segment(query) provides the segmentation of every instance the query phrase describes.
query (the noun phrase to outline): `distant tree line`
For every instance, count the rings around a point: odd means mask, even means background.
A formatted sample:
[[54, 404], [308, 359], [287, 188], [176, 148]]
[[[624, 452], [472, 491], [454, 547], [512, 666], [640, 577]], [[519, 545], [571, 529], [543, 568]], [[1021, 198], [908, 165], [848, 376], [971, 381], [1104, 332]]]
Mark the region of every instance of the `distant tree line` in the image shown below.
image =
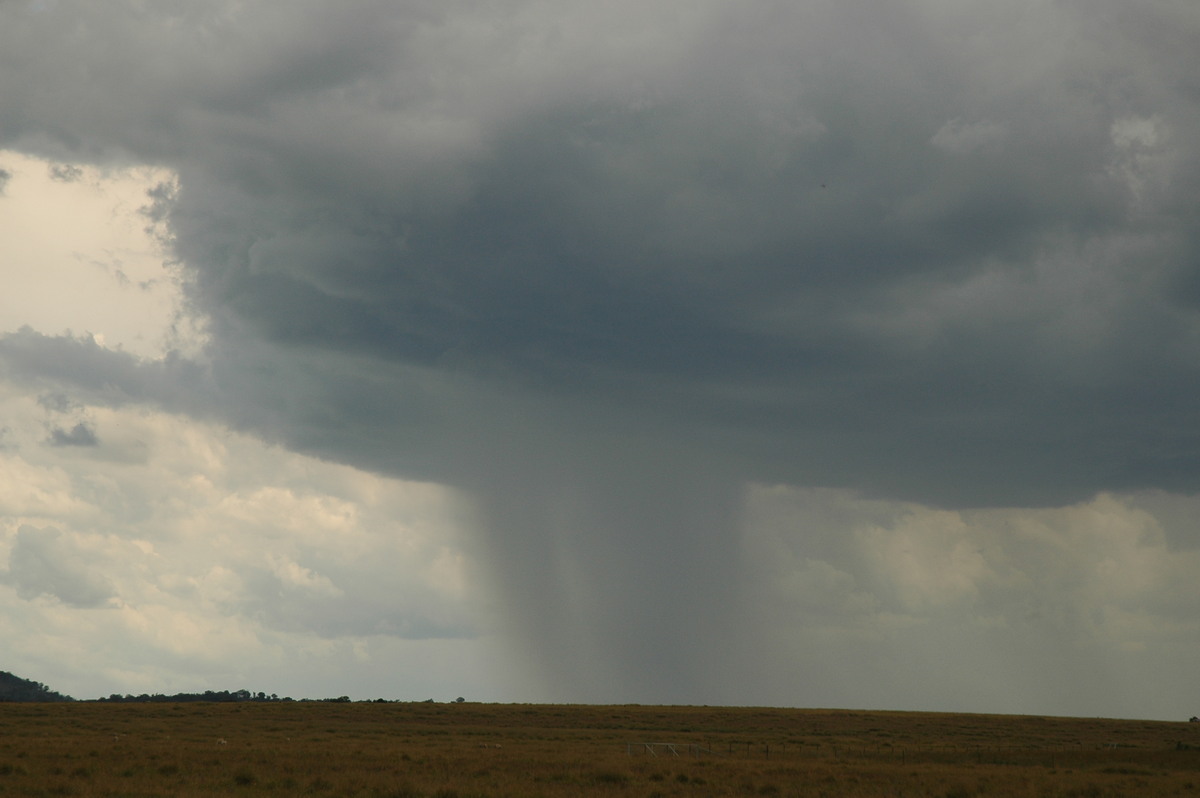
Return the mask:
[[[193, 701], [210, 701], [228, 703], [243, 701], [264, 702], [278, 702], [289, 701], [303, 703], [307, 702], [328, 703], [354, 703], [350, 696], [339, 696], [335, 698], [295, 698], [288, 696], [267, 695], [263, 692], [252, 692], [248, 690], [206, 690], [202, 692], [177, 692], [173, 695], [164, 695], [159, 692], [145, 692], [141, 695], [135, 696], [131, 694], [122, 695], [117, 692], [105, 698], [96, 698], [96, 701], [107, 703], [182, 703]], [[409, 702], [384, 698], [366, 698], [362, 703], [438, 703], [431, 698], [419, 702]], [[456, 698], [455, 703], [462, 703], [467, 698]], [[74, 701], [73, 697], [66, 701]]]
[[115, 693], [106, 698], [96, 699], [101, 702], [137, 703], [156, 702], [168, 703], [191, 702], [289, 702], [295, 700], [289, 697], [280, 697], [275, 694], [268, 695], [263, 692], [254, 693], [245, 689], [233, 691], [216, 691], [208, 690], [201, 693], [179, 693], [168, 695], [159, 693], [134, 695], [130, 694], [121, 695]]
[[[352, 699], [345, 695], [334, 698], [312, 699], [307, 698], [295, 699], [262, 692], [253, 693], [245, 689], [234, 691], [215, 691], [209, 690], [202, 693], [153, 694], [123, 695], [114, 693], [108, 697], [95, 699], [100, 702], [133, 703], [159, 702], [164, 703], [199, 702], [316, 702], [350, 703]], [[375, 703], [392, 703], [381, 698], [373, 701]]]
[[67, 702], [76, 700], [70, 697], [51, 690], [41, 683], [20, 678], [8, 672], [0, 671], [0, 702]]
[[[236, 702], [308, 702], [312, 701], [342, 703], [350, 703], [352, 699], [345, 695], [334, 698], [312, 699], [304, 698], [296, 699], [242, 689], [234, 691], [216, 691], [208, 690], [201, 693], [151, 694], [144, 693], [139, 695], [113, 693], [110, 697], [94, 699], [99, 702], [128, 703]], [[8, 672], [0, 671], [0, 702], [69, 702], [78, 700], [51, 690], [41, 683], [20, 678]], [[396, 703], [379, 697], [368, 702], [375, 703]], [[455, 702], [463, 703], [465, 699], [459, 697]], [[425, 703], [434, 703], [434, 699], [426, 699]]]

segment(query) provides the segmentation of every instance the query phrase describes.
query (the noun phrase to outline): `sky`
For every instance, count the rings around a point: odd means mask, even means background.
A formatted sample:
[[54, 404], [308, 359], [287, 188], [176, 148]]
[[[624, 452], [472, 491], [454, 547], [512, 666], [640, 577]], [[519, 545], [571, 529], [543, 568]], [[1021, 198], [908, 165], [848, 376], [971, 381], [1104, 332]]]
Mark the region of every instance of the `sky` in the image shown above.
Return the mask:
[[0, 0], [0, 667], [75, 696], [240, 689], [304, 697], [835, 707], [1182, 719], [1196, 713], [1195, 669], [1200, 660], [1200, 217], [1194, 211], [1200, 185], [1200, 7], [1189, 0], [831, 1], [398, 2]]

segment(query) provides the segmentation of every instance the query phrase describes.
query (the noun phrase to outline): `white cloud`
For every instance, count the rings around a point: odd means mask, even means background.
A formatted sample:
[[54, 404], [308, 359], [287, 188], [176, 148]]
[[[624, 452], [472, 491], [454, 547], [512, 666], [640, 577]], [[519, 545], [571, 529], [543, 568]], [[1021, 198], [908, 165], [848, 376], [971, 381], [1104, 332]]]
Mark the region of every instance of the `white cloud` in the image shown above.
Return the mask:
[[[889, 687], [870, 694], [895, 706], [926, 707], [954, 696], [977, 707], [1013, 712], [1040, 706], [1065, 714], [1129, 714], [1173, 718], [1173, 694], [1185, 689], [1188, 668], [1180, 666], [1182, 652], [1200, 653], [1200, 583], [1200, 540], [1170, 546], [1158, 521], [1139, 497], [1102, 494], [1078, 505], [1049, 509], [1003, 509], [963, 512], [939, 510], [903, 503], [868, 501], [843, 491], [755, 488], [750, 497], [746, 544], [747, 568], [768, 578], [757, 580], [750, 605], [769, 630], [770, 650], [780, 650], [780, 662], [803, 661], [814, 676], [804, 684], [800, 704], [858, 705], [838, 677], [838, 663], [865, 658], [879, 659], [877, 673], [861, 675]], [[1146, 657], [1160, 659], [1158, 692], [1142, 689]], [[766, 664], [764, 683], [785, 684], [792, 665], [779, 672]], [[996, 690], [996, 679], [1020, 679], [1020, 690]], [[1200, 513], [1200, 498], [1175, 496], [1172, 500]], [[945, 680], [943, 692], [923, 682], [922, 673]], [[1032, 670], [1019, 659], [1056, 664]], [[1069, 690], [1060, 685], [1064, 671], [1075, 674]], [[887, 662], [906, 662], [899, 670], [886, 671]]]
[[12, 455], [0, 455], [0, 505], [5, 516], [38, 519], [68, 517], [86, 512], [88, 506], [72, 494], [71, 480], [65, 471], [59, 468], [41, 468]]
[[[8, 665], [82, 697], [166, 689], [234, 689], [252, 671], [262, 680], [279, 661], [294, 658], [310, 663], [293, 677], [286, 668], [260, 688], [282, 693], [316, 688], [311, 673], [337, 670], [323, 659], [350, 657], [361, 672], [363, 651], [379, 680], [394, 665], [381, 660], [373, 636], [419, 636], [436, 649], [439, 636], [463, 639], [454, 656], [461, 657], [481, 630], [472, 607], [478, 597], [466, 578], [453, 494], [434, 485], [407, 483], [300, 456], [214, 426], [136, 407], [114, 409], [59, 402], [56, 406], [88, 414], [100, 432], [97, 457], [78, 457], [72, 447], [47, 447], [37, 436], [48, 404], [11, 393], [4, 403], [14, 442], [0, 457], [0, 554], [7, 562], [0, 607], [9, 618], [5, 638], [14, 661]], [[388, 695], [406, 695], [408, 680], [392, 681]], [[439, 666], [441, 671], [460, 673], [469, 662]], [[424, 686], [437, 680], [424, 676], [409, 681]], [[87, 656], [62, 656], [84, 647]], [[118, 456], [133, 447], [140, 457]]]
[[341, 598], [345, 592], [339, 588], [326, 576], [315, 572], [311, 569], [301, 565], [290, 558], [268, 555], [269, 568], [283, 584], [314, 593], [326, 598]]
[[104, 169], [86, 165], [57, 163], [10, 150], [0, 150], [0, 164], [11, 176], [0, 196], [0, 263], [4, 264], [5, 291], [0, 296], [0, 331], [11, 332], [25, 324], [53, 335], [67, 331], [90, 334], [102, 344], [144, 356], [159, 356], [167, 347], [196, 351], [200, 335], [182, 314], [175, 274], [164, 264], [167, 255], [159, 241], [146, 231], [152, 221], [140, 211], [151, 203], [148, 190], [172, 177], [167, 171], [148, 167]]
[[[907, 516], [891, 527], [867, 526], [855, 530], [856, 543], [860, 548], [862, 558], [878, 581], [887, 587], [903, 610], [912, 613], [927, 613], [948, 606], [973, 604], [983, 584], [996, 578], [981, 550], [957, 512], [918, 511]], [[891, 595], [885, 605], [892, 605]]]
[[0, 580], [12, 585], [20, 598], [30, 600], [48, 595], [70, 606], [83, 608], [100, 606], [113, 597], [113, 586], [95, 567], [79, 545], [79, 539], [66, 538], [59, 529], [51, 527], [39, 528], [22, 523], [18, 528], [10, 549], [7, 574], [0, 576]]

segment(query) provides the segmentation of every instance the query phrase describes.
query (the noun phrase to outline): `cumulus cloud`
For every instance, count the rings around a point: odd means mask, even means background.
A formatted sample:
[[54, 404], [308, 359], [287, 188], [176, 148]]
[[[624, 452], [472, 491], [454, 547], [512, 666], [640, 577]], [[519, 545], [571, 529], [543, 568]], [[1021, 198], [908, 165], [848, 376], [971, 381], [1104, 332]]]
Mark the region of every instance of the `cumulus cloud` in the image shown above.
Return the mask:
[[[459, 500], [447, 490], [432, 485], [401, 482], [306, 458], [224, 429], [145, 409], [84, 406], [98, 424], [115, 431], [104, 447], [122, 447], [127, 439], [143, 442], [142, 458], [79, 458], [60, 448], [38, 446], [44, 402], [0, 389], [0, 412], [12, 422], [12, 447], [0, 453], [0, 586], [1, 623], [12, 668], [42, 674], [71, 694], [86, 697], [122, 692], [223, 689], [242, 683], [297, 696], [351, 693], [359, 697], [424, 697], [462, 690], [462, 681], [482, 686], [486, 646], [473, 609], [478, 594], [465, 580], [467, 565], [456, 531]], [[458, 646], [453, 660], [397, 680], [395, 655], [422, 663], [436, 651]]]
[[[1172, 544], [1166, 529], [1143, 505], [1163, 501], [1164, 496], [1102, 496], [1062, 508], [946, 511], [900, 502], [864, 501], [842, 490], [757, 487], [750, 496], [744, 558], [763, 579], [754, 587], [755, 605], [767, 630], [760, 678], [764, 695], [798, 693], [840, 706], [904, 699], [911, 708], [993, 702], [1074, 714], [1079, 706], [1103, 704], [1113, 714], [1138, 714], [1154, 704], [1170, 718], [1169, 702], [1155, 697], [1156, 689], [1127, 675], [1138, 672], [1163, 684], [1181, 684], [1185, 677], [1177, 657], [1197, 646], [1195, 613], [1200, 594], [1191, 575], [1200, 564], [1196, 536]], [[796, 662], [804, 663], [805, 685], [793, 686]], [[1170, 500], [1195, 512], [1196, 497]], [[1110, 690], [1102, 700], [1095, 691]]]
[[[67, 163], [151, 163], [171, 168], [171, 191], [159, 191], [152, 211], [171, 247], [188, 306], [207, 331], [203, 358], [138, 358], [87, 339], [23, 329], [0, 338], [0, 357], [9, 377], [40, 388], [66, 382], [91, 404], [146, 404], [216, 420], [298, 451], [404, 478], [453, 484], [475, 496], [482, 577], [503, 597], [516, 647], [531, 654], [558, 696], [594, 687], [603, 694], [640, 700], [705, 695], [727, 681], [720, 646], [736, 636], [746, 587], [738, 552], [738, 523], [746, 484], [826, 486], [869, 500], [910, 502], [948, 515], [920, 515], [921, 525], [856, 526], [836, 546], [861, 545], [873, 568], [827, 559], [815, 535], [794, 564], [804, 583], [831, 592], [828, 607], [890, 622], [986, 602], [1012, 588], [1019, 576], [976, 546], [956, 513], [973, 507], [1075, 507], [1102, 492], [1195, 491], [1200, 461], [1193, 389], [1197, 374], [1196, 219], [1200, 118], [1190, 89], [1195, 11], [1165, 0], [1133, 9], [1035, 2], [1020, 9], [970, 2], [360, 4], [334, 12], [319, 4], [60, 4], [37, 13], [10, 5], [0, 11], [0, 142]], [[261, 562], [246, 595], [292, 591], [300, 605], [322, 586], [348, 590], [332, 569], [302, 558]], [[285, 626], [299, 619], [264, 608], [261, 617]], [[797, 602], [820, 605], [819, 593], [799, 591]]]
[[86, 424], [82, 422], [75, 424], [69, 431], [59, 427], [53, 427], [46, 442], [52, 446], [67, 446], [94, 447], [99, 445], [99, 440], [94, 431]]
[[52, 164], [49, 168], [49, 174], [52, 180], [69, 183], [80, 180], [83, 176], [83, 169], [77, 165], [71, 164]]
[[104, 605], [113, 595], [113, 587], [104, 576], [88, 566], [86, 559], [74, 540], [52, 526], [41, 529], [23, 524], [18, 530], [9, 555], [9, 563], [5, 581], [16, 589], [18, 595], [26, 600], [48, 595], [68, 605], [79, 607], [95, 607]]
[[78, 403], [65, 393], [61, 392], [47, 392], [38, 396], [37, 401], [40, 406], [53, 413], [63, 414], [79, 409]]

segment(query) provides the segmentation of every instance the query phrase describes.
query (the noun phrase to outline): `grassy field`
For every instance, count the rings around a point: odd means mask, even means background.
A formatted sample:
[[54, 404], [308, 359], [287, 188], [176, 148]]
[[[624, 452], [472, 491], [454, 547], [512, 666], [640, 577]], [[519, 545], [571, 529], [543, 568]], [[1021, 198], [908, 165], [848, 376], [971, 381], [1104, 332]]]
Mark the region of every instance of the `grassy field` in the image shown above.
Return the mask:
[[0, 704], [0, 796], [359, 796], [401, 798], [412, 796], [813, 796], [1139, 796], [1200, 795], [1200, 723], [882, 712], [688, 707], [370, 703], [76, 704]]

